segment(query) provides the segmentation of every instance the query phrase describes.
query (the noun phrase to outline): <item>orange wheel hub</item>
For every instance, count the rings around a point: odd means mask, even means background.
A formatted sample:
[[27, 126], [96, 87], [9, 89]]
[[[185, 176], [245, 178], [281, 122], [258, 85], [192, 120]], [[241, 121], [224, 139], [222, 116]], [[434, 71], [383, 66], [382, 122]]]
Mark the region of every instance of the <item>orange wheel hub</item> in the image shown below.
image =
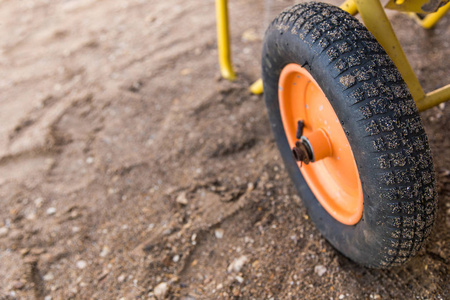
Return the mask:
[[317, 199], [328, 213], [341, 223], [348, 225], [354, 225], [361, 219], [363, 210], [363, 194], [359, 175], [353, 153], [345, 133], [333, 108], [324, 93], [309, 72], [298, 64], [288, 64], [281, 73], [279, 83], [279, 99], [282, 121], [289, 144], [293, 148], [298, 140], [296, 138], [298, 121], [304, 121], [303, 139], [307, 140], [313, 152], [314, 161], [309, 164], [303, 166], [299, 163], [300, 171]]

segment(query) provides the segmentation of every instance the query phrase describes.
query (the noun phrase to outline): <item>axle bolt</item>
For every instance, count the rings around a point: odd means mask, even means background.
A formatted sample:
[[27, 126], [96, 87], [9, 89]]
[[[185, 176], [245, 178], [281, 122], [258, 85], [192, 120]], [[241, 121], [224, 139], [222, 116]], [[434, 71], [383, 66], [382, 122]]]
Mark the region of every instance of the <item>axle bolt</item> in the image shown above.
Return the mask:
[[292, 152], [295, 160], [301, 162], [302, 165], [302, 163], [309, 164], [311, 160], [310, 157], [309, 152], [305, 144], [300, 141], [297, 141], [295, 145], [296, 146], [292, 148]]

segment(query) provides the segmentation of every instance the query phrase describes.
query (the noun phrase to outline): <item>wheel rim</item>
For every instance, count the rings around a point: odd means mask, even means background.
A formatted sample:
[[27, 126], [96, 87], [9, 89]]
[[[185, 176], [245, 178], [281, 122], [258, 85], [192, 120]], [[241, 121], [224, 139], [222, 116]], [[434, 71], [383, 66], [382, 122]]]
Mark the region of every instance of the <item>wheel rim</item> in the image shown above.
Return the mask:
[[[354, 225], [361, 219], [363, 208], [363, 197], [361, 183], [353, 153], [345, 133], [334, 110], [324, 93], [308, 71], [297, 64], [289, 64], [281, 72], [279, 84], [279, 102], [283, 126], [291, 149], [296, 144], [297, 124], [299, 120], [304, 120], [304, 135], [313, 134], [320, 131], [325, 132], [331, 148], [331, 155], [307, 165], [298, 163], [301, 173], [319, 202], [330, 215], [340, 222], [347, 225]], [[317, 148], [323, 147], [325, 145], [317, 145]]]

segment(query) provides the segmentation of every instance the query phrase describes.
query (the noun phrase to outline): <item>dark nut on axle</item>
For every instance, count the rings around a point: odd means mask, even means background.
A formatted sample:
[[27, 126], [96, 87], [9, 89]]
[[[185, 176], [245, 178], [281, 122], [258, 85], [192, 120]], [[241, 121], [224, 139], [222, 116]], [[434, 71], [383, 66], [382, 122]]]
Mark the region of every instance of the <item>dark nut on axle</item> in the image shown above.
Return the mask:
[[297, 141], [295, 145], [296, 146], [292, 148], [292, 152], [295, 160], [307, 164], [309, 164], [310, 160], [309, 154], [306, 147], [302, 142], [298, 141]]

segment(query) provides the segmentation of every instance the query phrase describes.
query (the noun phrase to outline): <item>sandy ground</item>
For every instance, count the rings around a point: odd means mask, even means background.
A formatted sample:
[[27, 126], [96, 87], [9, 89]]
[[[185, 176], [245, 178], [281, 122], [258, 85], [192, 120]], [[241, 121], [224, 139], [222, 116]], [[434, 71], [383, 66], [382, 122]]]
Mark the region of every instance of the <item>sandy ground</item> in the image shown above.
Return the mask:
[[[0, 299], [153, 299], [161, 293], [172, 299], [296, 299], [449, 299], [450, 201], [450, 104], [421, 113], [430, 140], [439, 181], [439, 213], [436, 227], [426, 247], [407, 266], [386, 270], [372, 270], [358, 266], [335, 251], [321, 236], [311, 222], [284, 169], [270, 131], [262, 96], [251, 96], [246, 89], [258, 77], [261, 38], [270, 19], [292, 1], [232, 0], [230, 4], [235, 62], [240, 79], [231, 83], [219, 79], [215, 35], [214, 1], [191, 0], [142, 1], [48, 0], [23, 1], [3, 0], [0, 4], [0, 188]], [[405, 50], [426, 91], [450, 83], [450, 15], [443, 20], [434, 31], [423, 31], [406, 15], [390, 14]]]

